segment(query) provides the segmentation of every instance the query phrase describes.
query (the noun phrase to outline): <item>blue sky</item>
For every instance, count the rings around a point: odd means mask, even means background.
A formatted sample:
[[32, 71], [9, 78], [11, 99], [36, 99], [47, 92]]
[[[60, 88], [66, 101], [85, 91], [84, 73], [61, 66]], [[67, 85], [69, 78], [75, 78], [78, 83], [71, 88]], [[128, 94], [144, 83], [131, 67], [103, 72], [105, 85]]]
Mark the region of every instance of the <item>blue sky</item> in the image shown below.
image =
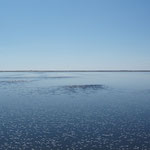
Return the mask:
[[150, 69], [150, 0], [0, 0], [0, 70], [36, 69], [112, 69]]

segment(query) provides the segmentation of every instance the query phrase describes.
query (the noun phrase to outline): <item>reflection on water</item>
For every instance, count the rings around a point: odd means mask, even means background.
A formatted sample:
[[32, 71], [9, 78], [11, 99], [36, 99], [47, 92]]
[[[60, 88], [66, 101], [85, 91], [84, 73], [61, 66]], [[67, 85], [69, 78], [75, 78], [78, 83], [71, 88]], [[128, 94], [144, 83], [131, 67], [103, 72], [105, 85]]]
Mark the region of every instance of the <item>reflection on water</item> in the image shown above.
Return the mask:
[[150, 149], [150, 127], [149, 129], [150, 123], [150, 92], [148, 92], [150, 88], [150, 73], [70, 73], [33, 73], [29, 72], [27, 73], [0, 73], [0, 150], [10, 149], [33, 150], [77, 150], [81, 149], [86, 150], [115, 150], [140, 149], [138, 150]]

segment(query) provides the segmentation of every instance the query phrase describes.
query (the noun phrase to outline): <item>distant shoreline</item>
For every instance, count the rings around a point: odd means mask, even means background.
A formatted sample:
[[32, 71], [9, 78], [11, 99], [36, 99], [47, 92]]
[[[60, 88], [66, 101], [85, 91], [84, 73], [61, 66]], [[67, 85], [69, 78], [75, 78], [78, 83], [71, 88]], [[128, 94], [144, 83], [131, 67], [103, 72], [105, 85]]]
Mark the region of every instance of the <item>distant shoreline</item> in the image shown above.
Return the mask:
[[150, 72], [150, 70], [0, 70], [0, 72]]

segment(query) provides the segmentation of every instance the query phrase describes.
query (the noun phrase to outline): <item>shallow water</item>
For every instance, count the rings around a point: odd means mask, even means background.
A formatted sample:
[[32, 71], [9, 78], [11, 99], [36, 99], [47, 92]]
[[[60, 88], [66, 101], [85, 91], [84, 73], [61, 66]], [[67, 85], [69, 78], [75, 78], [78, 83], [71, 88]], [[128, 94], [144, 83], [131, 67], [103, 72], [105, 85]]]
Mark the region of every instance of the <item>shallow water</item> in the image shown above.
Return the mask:
[[77, 150], [81, 149], [88, 150], [105, 150], [109, 149], [118, 150], [136, 149], [145, 150], [150, 149], [150, 101], [150, 73], [139, 72], [98, 72], [73, 72], [29, 72], [15, 73], [1, 72], [0, 75], [0, 150], [20, 150], [18, 149], [25, 150], [51, 150]]

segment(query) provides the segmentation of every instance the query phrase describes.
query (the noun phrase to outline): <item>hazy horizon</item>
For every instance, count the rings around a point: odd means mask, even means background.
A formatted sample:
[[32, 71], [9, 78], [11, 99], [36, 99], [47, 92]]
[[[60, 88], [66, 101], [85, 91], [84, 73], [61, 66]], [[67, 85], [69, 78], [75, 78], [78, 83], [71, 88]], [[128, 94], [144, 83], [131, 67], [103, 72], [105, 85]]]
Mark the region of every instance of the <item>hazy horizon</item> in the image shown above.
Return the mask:
[[93, 70], [88, 70], [82, 69], [74, 70], [76, 69], [68, 70], [60, 70], [56, 69], [58, 70], [53, 70], [49, 69], [45, 70], [41, 69], [43, 70], [36, 70], [32, 69], [28, 70], [25, 70], [21, 69], [23, 70], [19, 69], [21, 70], [0, 70], [0, 72], [150, 72], [150, 69], [139, 69], [141, 70], [137, 69], [131, 69], [133, 70], [129, 69], [127, 69], [123, 70], [125, 69], [108, 70], [104, 69], [106, 70], [97, 70], [99, 69]]

